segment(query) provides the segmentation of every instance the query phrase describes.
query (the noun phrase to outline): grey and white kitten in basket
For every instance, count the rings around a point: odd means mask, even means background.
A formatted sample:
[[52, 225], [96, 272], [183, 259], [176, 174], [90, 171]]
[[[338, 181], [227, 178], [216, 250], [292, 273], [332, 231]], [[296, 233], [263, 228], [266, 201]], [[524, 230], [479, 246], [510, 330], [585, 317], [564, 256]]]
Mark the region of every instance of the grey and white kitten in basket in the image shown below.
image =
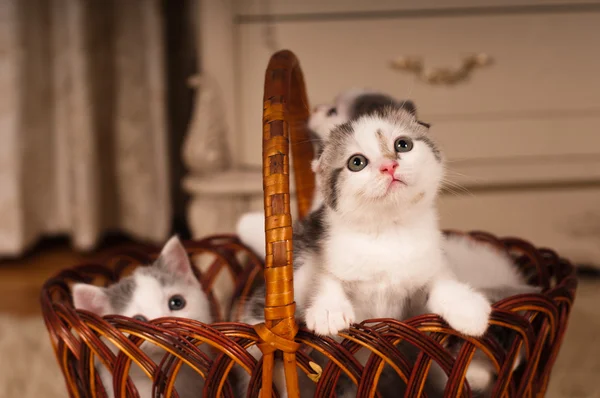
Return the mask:
[[[192, 270], [192, 265], [185, 249], [177, 237], [172, 237], [163, 248], [159, 257], [154, 263], [148, 266], [136, 268], [132, 274], [105, 288], [81, 283], [73, 285], [73, 299], [75, 308], [89, 311], [101, 316], [108, 315], [122, 315], [142, 321], [146, 321], [164, 317], [176, 317], [192, 319], [205, 323], [211, 323], [212, 319], [209, 302]], [[200, 397], [203, 386], [203, 378], [194, 370], [185, 363], [180, 370], [175, 383], [175, 387], [180, 397]], [[152, 398], [152, 382], [139, 366], [133, 363], [129, 374], [141, 398]], [[96, 367], [109, 397], [114, 397], [112, 374], [96, 359]], [[150, 343], [142, 343], [142, 349], [158, 366], [164, 357], [165, 350]], [[116, 347], [104, 340], [111, 348], [116, 355], [118, 351]]]
[[438, 224], [435, 202], [444, 173], [443, 159], [440, 152], [431, 139], [425, 126], [409, 111], [389, 106], [381, 115], [365, 116], [334, 128], [324, 142], [323, 151], [313, 165], [325, 203], [299, 224], [294, 242], [298, 250], [295, 258], [298, 280], [296, 304], [309, 329], [319, 334], [334, 335], [357, 320], [385, 317], [403, 317], [405, 300], [413, 293], [423, 290], [427, 292], [429, 309], [445, 318], [453, 328], [465, 334], [479, 336], [486, 331], [490, 307], [488, 300], [458, 280], [448, 265], [442, 249], [442, 236]]
[[[486, 330], [490, 303], [471, 288], [482, 288], [497, 300], [497, 295], [531, 291], [506, 255], [462, 237], [443, 238], [439, 230], [434, 202], [444, 171], [441, 153], [427, 134], [428, 126], [416, 119], [414, 105], [380, 94], [355, 90], [339, 95], [334, 105], [316, 107], [308, 125], [325, 144], [312, 166], [316, 172], [317, 191], [313, 214], [294, 226], [295, 263], [294, 284], [299, 320], [318, 333], [334, 334], [354, 321], [380, 317], [403, 319], [409, 315], [433, 311], [445, 317], [453, 327], [467, 334], [480, 335]], [[242, 217], [237, 231], [242, 239], [264, 257], [264, 214], [259, 212]], [[482, 358], [479, 365], [476, 357], [466, 375], [473, 390], [484, 391], [494, 379], [489, 362]], [[256, 308], [265, 304], [260, 290], [249, 306], [245, 321], [252, 324], [263, 321]], [[413, 308], [405, 308], [404, 304], [410, 298]], [[446, 381], [442, 373], [439, 377], [441, 384]], [[420, 300], [426, 290], [429, 298]], [[439, 286], [434, 280], [442, 275]], [[482, 262], [485, 266], [474, 270]]]

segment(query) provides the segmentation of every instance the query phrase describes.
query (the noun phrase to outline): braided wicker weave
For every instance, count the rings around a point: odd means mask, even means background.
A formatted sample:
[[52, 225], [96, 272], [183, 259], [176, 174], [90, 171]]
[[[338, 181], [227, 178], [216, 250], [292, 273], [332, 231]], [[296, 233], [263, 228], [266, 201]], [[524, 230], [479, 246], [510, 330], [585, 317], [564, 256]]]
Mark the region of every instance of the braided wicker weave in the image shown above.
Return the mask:
[[[406, 397], [421, 396], [432, 360], [436, 362], [449, 377], [444, 397], [470, 396], [470, 391], [464, 375], [476, 348], [485, 353], [499, 372], [493, 392], [494, 397], [543, 397], [565, 331], [577, 284], [572, 266], [549, 249], [538, 249], [519, 239], [500, 239], [485, 233], [470, 233], [471, 237], [507, 251], [531, 278], [530, 282], [543, 287], [544, 293], [511, 297], [495, 304], [490, 323], [516, 334], [508, 351], [488, 336], [478, 339], [461, 336], [436, 315], [424, 315], [401, 322], [391, 319], [366, 321], [341, 334], [341, 343], [327, 337], [318, 337], [296, 325], [292, 275], [292, 218], [290, 210], [290, 146], [293, 157], [299, 216], [303, 217], [309, 210], [314, 187], [310, 164], [313, 152], [305, 126], [309, 114], [302, 73], [295, 55], [283, 50], [272, 57], [266, 73], [264, 99], [263, 138], [263, 166], [266, 221], [267, 254], [264, 275], [266, 282], [265, 323], [255, 326], [223, 321], [232, 317], [231, 303], [219, 303], [212, 291], [216, 278], [223, 272], [228, 272], [235, 287], [233, 297], [243, 302], [253, 284], [263, 271], [263, 263], [234, 237], [217, 236], [185, 244], [191, 257], [210, 256], [212, 264], [198, 277], [212, 304], [217, 323], [207, 325], [191, 320], [165, 318], [145, 323], [119, 316], [100, 317], [73, 308], [69, 286], [75, 282], [108, 284], [117, 280], [134, 266], [148, 263], [156, 257], [158, 250], [122, 252], [99, 264], [87, 264], [63, 271], [44, 285], [41, 300], [45, 320], [59, 365], [63, 371], [70, 397], [105, 396], [94, 363], [97, 358], [113, 372], [115, 396], [138, 396], [135, 387], [127, 375], [133, 360], [154, 380], [155, 394], [176, 395], [173, 388], [175, 376], [184, 361], [205, 378], [203, 397], [234, 396], [229, 376], [233, 365], [238, 366], [252, 375], [247, 396], [257, 397], [261, 387], [263, 396], [272, 396], [272, 376], [275, 351], [282, 351], [289, 397], [299, 397], [298, 368], [316, 382], [316, 396], [332, 397], [339, 377], [344, 372], [358, 387], [358, 397], [377, 396], [376, 386], [386, 363], [407, 383]], [[160, 364], [153, 363], [139, 348], [143, 341], [149, 341], [169, 352]], [[409, 362], [397, 347], [404, 340], [421, 350], [415, 363]], [[324, 367], [316, 366], [303, 348], [316, 350], [330, 359]], [[464, 341], [456, 357], [443, 347], [450, 337]], [[362, 346], [374, 353], [363, 367], [353, 355]], [[257, 343], [264, 357], [258, 363], [245, 349]], [[513, 371], [513, 362], [523, 347], [526, 355], [518, 373]], [[105, 343], [106, 339], [121, 348], [115, 356]], [[216, 354], [210, 357], [198, 346], [209, 344]]]

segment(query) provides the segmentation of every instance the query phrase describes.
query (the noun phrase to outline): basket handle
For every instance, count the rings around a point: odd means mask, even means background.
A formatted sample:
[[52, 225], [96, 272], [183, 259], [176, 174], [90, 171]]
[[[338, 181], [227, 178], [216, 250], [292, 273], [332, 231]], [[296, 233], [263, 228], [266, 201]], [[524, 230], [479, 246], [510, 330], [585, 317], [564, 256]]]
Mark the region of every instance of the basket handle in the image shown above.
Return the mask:
[[290, 160], [290, 140], [293, 160], [299, 218], [303, 218], [309, 212], [314, 190], [314, 178], [310, 165], [313, 155], [313, 148], [307, 128], [309, 109], [302, 72], [296, 57], [292, 52], [286, 50], [275, 53], [271, 58], [265, 76], [263, 120], [263, 180], [266, 242], [265, 277], [266, 282], [265, 323], [254, 326], [262, 341], [258, 344], [263, 354], [262, 397], [271, 397], [274, 353], [277, 349], [283, 351], [286, 382], [289, 397], [299, 397], [295, 351], [300, 347], [294, 340], [298, 327], [295, 321], [295, 307], [293, 285], [292, 244], [292, 218], [290, 208], [290, 187], [289, 182]]

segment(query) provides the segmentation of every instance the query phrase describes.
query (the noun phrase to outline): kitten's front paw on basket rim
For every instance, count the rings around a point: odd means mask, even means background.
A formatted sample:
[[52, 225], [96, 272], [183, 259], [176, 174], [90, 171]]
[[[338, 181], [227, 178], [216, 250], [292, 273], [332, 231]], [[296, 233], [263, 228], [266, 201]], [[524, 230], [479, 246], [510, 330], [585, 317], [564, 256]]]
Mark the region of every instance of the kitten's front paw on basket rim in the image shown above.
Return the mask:
[[329, 303], [325, 305], [314, 305], [309, 308], [306, 313], [306, 324], [308, 329], [313, 331], [319, 335], [335, 335], [342, 330], [349, 328], [350, 324], [355, 323], [355, 315], [352, 305], [348, 302]]
[[455, 281], [446, 281], [439, 284], [432, 292], [429, 299], [430, 309], [444, 318], [452, 328], [463, 334], [471, 336], [480, 337], [486, 332], [492, 308], [488, 300], [481, 294], [475, 291], [468, 286]]

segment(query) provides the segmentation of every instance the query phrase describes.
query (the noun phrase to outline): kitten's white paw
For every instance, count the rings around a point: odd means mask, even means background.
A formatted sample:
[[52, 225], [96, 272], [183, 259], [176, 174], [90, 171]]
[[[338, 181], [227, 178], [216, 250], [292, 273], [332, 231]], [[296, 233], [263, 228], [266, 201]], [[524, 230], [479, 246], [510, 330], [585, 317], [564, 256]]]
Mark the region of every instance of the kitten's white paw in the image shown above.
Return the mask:
[[348, 300], [342, 300], [333, 302], [314, 304], [306, 311], [305, 319], [307, 327], [311, 330], [320, 335], [335, 335], [340, 331], [349, 327], [355, 320], [355, 315], [354, 310], [351, 304]]
[[466, 294], [456, 300], [456, 306], [451, 311], [447, 311], [446, 318], [449, 324], [458, 331], [464, 334], [474, 336], [482, 336], [486, 331], [488, 327], [489, 318], [491, 311], [491, 305], [483, 295], [473, 292], [468, 292], [471, 294]]
[[455, 281], [450, 280], [438, 282], [430, 292], [429, 302], [430, 309], [444, 318], [452, 328], [464, 334], [474, 336], [480, 336], [484, 334], [487, 329], [491, 308], [489, 301], [481, 294], [473, 290], [469, 286]]
[[466, 374], [466, 378], [469, 383], [471, 390], [478, 391], [485, 391], [490, 385], [493, 381], [493, 370], [488, 367], [481, 366], [472, 362], [468, 368]]

